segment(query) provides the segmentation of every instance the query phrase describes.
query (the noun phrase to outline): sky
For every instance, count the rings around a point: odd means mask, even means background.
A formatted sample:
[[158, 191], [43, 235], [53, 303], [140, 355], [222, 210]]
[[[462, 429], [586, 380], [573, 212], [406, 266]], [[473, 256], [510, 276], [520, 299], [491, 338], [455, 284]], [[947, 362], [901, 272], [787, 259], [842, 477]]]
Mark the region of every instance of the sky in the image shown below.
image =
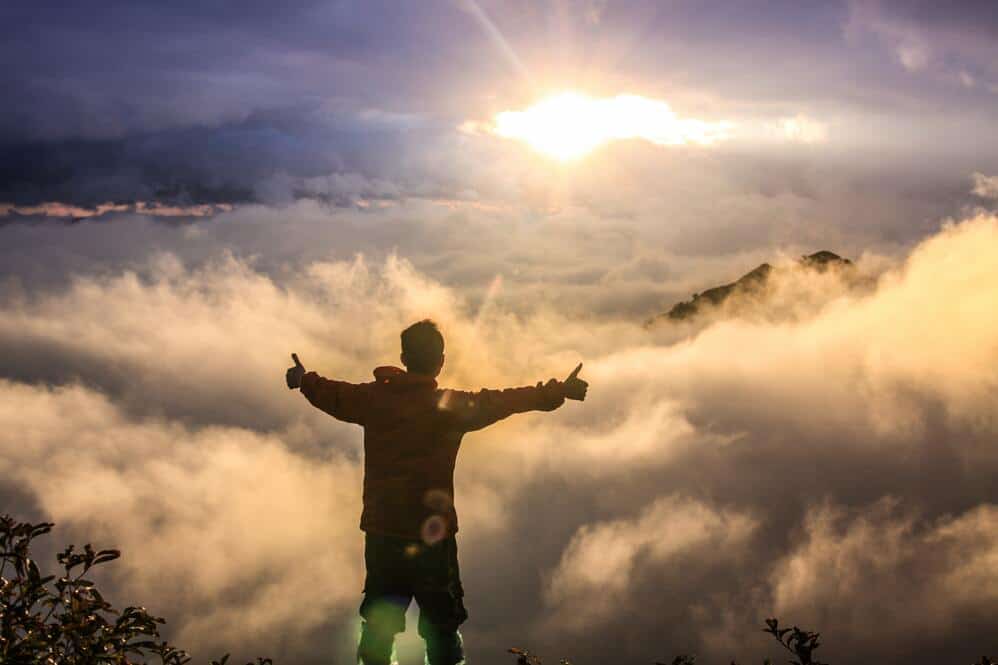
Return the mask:
[[[465, 439], [455, 475], [462, 571], [471, 618], [463, 630], [471, 663], [504, 663], [512, 645], [576, 663], [652, 662], [695, 651], [706, 663], [777, 657], [759, 629], [769, 615], [823, 632], [822, 660], [921, 664], [969, 661], [998, 652], [993, 616], [998, 616], [998, 315], [998, 9], [993, 2], [675, 2], [430, 0], [406, 2], [14, 2], [0, 6], [7, 32], [0, 49], [0, 308], [0, 493], [4, 512], [57, 523], [50, 554], [70, 540], [125, 551], [101, 580], [116, 605], [141, 604], [168, 618], [166, 634], [204, 662], [225, 652], [292, 663], [349, 663], [363, 576], [360, 510], [362, 431], [317, 412], [282, 383], [292, 350], [323, 375], [360, 382], [378, 365], [397, 363], [399, 330], [428, 315], [439, 322], [448, 344], [441, 384], [467, 389], [532, 384], [583, 363], [590, 396], [553, 413], [520, 415]], [[680, 300], [740, 276], [765, 261], [780, 268], [761, 295], [683, 323], [645, 323]], [[821, 249], [852, 259], [850, 272], [803, 270], [794, 260]], [[413, 615], [402, 656], [419, 662]]]

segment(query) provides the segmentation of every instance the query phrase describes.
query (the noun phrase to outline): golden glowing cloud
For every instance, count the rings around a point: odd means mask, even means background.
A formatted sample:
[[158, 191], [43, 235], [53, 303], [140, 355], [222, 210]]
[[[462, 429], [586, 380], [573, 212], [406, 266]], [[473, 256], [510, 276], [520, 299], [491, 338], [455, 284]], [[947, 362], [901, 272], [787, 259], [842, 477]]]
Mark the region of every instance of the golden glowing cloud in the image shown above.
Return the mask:
[[576, 159], [611, 141], [626, 139], [642, 139], [658, 145], [678, 145], [690, 143], [705, 145], [727, 138], [732, 123], [724, 122], [711, 123], [695, 119], [680, 118], [666, 102], [633, 95], [621, 95], [610, 98], [597, 99], [575, 92], [564, 92], [543, 99], [523, 111], [507, 111], [496, 114], [492, 132], [499, 136], [523, 141], [539, 152], [561, 160]]

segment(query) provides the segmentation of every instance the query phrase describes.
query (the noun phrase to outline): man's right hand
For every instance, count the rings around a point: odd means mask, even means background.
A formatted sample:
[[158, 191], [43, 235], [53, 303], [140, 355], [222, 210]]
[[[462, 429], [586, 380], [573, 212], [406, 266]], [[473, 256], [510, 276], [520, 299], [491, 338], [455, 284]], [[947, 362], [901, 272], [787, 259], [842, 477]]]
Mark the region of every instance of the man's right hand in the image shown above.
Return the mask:
[[582, 368], [581, 362], [566, 379], [563, 383], [564, 387], [565, 397], [569, 399], [581, 401], [585, 399], [588, 386], [587, 382], [579, 378], [578, 375]]
[[289, 389], [295, 389], [300, 388], [302, 379], [307, 370], [305, 368], [301, 363], [296, 353], [292, 353], [291, 356], [295, 364], [287, 370], [286, 375], [287, 384]]

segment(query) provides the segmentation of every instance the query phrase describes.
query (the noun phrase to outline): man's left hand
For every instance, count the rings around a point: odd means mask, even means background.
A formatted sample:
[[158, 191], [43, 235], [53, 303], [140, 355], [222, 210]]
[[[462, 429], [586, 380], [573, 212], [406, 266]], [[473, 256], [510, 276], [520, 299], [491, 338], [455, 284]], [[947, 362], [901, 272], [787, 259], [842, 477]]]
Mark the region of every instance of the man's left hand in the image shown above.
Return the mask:
[[307, 370], [305, 368], [301, 363], [296, 353], [292, 353], [291, 356], [295, 364], [286, 371], [286, 380], [289, 389], [295, 389], [300, 388], [302, 379]]

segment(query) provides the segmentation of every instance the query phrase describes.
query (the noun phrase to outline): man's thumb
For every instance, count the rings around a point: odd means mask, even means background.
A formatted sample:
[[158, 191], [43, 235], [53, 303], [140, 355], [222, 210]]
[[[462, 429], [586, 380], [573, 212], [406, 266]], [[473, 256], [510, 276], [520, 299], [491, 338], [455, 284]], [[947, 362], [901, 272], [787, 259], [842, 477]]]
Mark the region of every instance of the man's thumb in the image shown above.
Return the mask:
[[304, 369], [304, 367], [300, 361], [296, 353], [292, 353], [291, 356], [296, 366]]
[[580, 363], [572, 372], [567, 378], [566, 382], [571, 380], [576, 379], [584, 364]]

